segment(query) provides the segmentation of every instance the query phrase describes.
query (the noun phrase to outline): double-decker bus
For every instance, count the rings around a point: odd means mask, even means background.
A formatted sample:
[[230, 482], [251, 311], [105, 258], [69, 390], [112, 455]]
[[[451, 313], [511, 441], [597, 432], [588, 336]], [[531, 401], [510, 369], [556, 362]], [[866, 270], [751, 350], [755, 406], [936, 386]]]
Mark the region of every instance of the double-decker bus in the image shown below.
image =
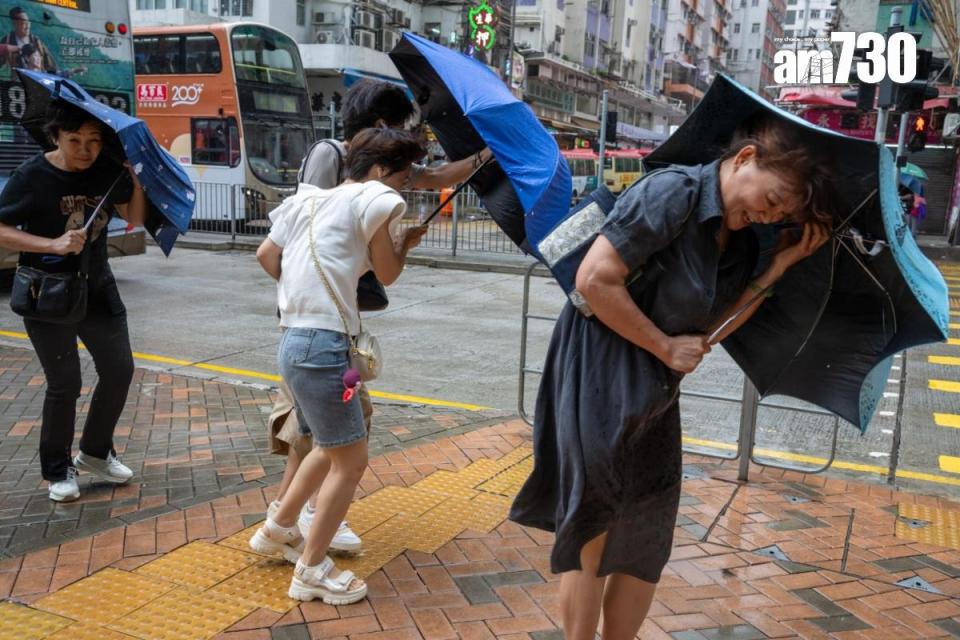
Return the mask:
[[130, 28], [130, 12], [128, 0], [0, 0], [0, 178], [7, 177], [23, 161], [41, 149], [18, 124], [25, 110], [25, 93], [13, 69], [17, 67], [47, 72], [74, 80], [100, 101], [116, 109], [133, 114], [132, 98], [134, 85], [133, 50]]
[[597, 168], [598, 156], [594, 151], [585, 149], [562, 150], [561, 153], [569, 165], [572, 181], [572, 197], [574, 201], [594, 190], [597, 185]]
[[264, 219], [266, 212], [295, 190], [300, 162], [315, 137], [304, 71], [295, 40], [268, 25], [246, 22], [170, 27], [137, 27], [134, 37], [138, 116], [145, 120], [154, 136], [183, 165], [198, 188], [194, 221], [214, 220], [247, 222]]

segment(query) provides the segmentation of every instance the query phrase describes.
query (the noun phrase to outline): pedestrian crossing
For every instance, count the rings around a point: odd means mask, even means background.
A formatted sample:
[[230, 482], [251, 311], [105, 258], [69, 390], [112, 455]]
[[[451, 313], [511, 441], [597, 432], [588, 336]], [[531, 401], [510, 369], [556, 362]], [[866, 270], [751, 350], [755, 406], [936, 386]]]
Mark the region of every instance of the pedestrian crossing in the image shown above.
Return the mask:
[[[952, 367], [960, 366], [960, 355], [952, 355], [958, 352], [954, 347], [960, 347], [960, 339], [951, 336], [942, 348], [945, 353], [929, 355], [927, 359], [929, 364], [941, 367], [938, 373], [942, 378], [928, 378], [928, 387], [931, 391], [947, 394], [960, 393], [960, 377]], [[960, 302], [954, 296], [960, 296], [960, 265], [941, 262], [938, 266], [947, 283], [950, 296], [950, 319], [960, 319]], [[932, 416], [934, 424], [940, 429], [960, 429], [960, 414], [939, 412], [933, 411]], [[938, 456], [938, 466], [943, 473], [960, 474], [960, 456], [942, 454]], [[951, 322], [947, 325], [951, 332], [960, 330], [960, 322]], [[943, 439], [937, 438], [938, 443]]]

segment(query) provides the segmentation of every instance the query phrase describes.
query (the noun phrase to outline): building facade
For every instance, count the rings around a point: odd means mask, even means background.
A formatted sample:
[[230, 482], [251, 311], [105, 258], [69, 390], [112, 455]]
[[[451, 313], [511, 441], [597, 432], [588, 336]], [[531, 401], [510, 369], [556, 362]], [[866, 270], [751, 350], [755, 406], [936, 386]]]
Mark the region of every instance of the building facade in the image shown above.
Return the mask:
[[[773, 77], [773, 58], [778, 49], [793, 45], [784, 29], [784, 0], [737, 0], [737, 5], [733, 10], [733, 18], [729, 27], [730, 47], [727, 52], [727, 64], [729, 73], [737, 80], [754, 91], [768, 98], [776, 98], [776, 92], [771, 88], [774, 84]], [[791, 0], [796, 3], [815, 0]], [[789, 8], [785, 13], [790, 14]]]
[[726, 70], [728, 39], [728, 23], [733, 19], [729, 4], [730, 0], [668, 0], [665, 30], [662, 42], [662, 50], [665, 57], [665, 90], [668, 96], [681, 100], [688, 109], [696, 105], [703, 96], [715, 74]]
[[[291, 35], [298, 43], [319, 128], [326, 129], [328, 106], [360, 78], [369, 77], [403, 84], [387, 54], [399, 40], [403, 31], [415, 31], [434, 41], [476, 57], [510, 79], [514, 89], [558, 135], [561, 146], [572, 146], [577, 138], [596, 138], [600, 120], [600, 95], [605, 88], [609, 91], [609, 109], [618, 112], [618, 130], [626, 147], [661, 139], [686, 113], [679, 102], [663, 95], [664, 59], [660, 48], [666, 24], [666, 0], [519, 0], [514, 8], [508, 0], [485, 0], [499, 18], [496, 34], [490, 50], [476, 50], [469, 41], [468, 12], [483, 0], [455, 3], [430, 3], [387, 0], [131, 0], [134, 25], [195, 24], [216, 20], [250, 20], [266, 23]], [[515, 53], [511, 57], [511, 35]]]

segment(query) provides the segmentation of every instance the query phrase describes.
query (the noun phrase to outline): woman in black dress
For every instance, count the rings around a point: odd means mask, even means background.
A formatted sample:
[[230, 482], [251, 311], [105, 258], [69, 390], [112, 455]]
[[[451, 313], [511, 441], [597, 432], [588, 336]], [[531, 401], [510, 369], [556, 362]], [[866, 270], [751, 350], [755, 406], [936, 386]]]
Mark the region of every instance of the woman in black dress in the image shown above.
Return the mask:
[[[49, 482], [49, 498], [61, 503], [79, 498], [77, 468], [115, 484], [128, 482], [134, 473], [120, 462], [113, 447], [113, 434], [124, 407], [134, 368], [125, 308], [107, 259], [107, 223], [114, 212], [131, 224], [142, 227], [147, 210], [146, 196], [131, 168], [120, 168], [101, 154], [108, 134], [101, 123], [88, 113], [65, 102], [53, 102], [48, 112], [45, 131], [56, 148], [28, 159], [15, 170], [0, 195], [0, 246], [19, 251], [19, 264], [50, 272], [78, 272], [83, 251], [87, 251], [88, 300], [85, 317], [74, 324], [57, 324], [34, 319], [23, 319], [26, 331], [43, 368], [47, 386], [43, 405], [39, 453], [42, 477]], [[72, 456], [77, 400], [81, 393], [82, 377], [77, 342], [78, 336], [93, 358], [99, 380], [91, 398], [76, 458]], [[84, 227], [120, 174], [121, 178], [109, 196], [109, 206], [101, 207], [86, 231]]]
[[[514, 503], [510, 517], [517, 523], [556, 532], [551, 568], [561, 575], [561, 599], [565, 636], [571, 639], [593, 639], [602, 611], [604, 640], [633, 639], [642, 623], [670, 553], [681, 488], [681, 431], [678, 398], [681, 375], [694, 371], [710, 348], [706, 336], [728, 316], [777, 280], [794, 264], [812, 254], [828, 239], [829, 176], [824, 162], [802, 147], [791, 131], [769, 118], [746, 127], [723, 157], [705, 166], [673, 166], [649, 176], [621, 196], [577, 272], [576, 287], [596, 315], [588, 319], [568, 303], [553, 333], [536, 408], [535, 468]], [[785, 232], [766, 271], [751, 281], [758, 257], [757, 239], [750, 225], [788, 222], [802, 223], [802, 234]], [[723, 331], [720, 340], [744, 323], [765, 298], [761, 297]], [[629, 286], [632, 274], [653, 269], [658, 276], [639, 279], [645, 284]]]

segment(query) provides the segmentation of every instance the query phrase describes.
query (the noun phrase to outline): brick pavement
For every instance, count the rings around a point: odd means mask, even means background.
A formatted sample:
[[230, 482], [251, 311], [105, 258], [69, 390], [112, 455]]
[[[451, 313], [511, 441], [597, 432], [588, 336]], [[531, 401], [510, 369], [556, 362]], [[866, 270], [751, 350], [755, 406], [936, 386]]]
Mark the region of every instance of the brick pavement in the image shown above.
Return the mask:
[[[135, 471], [134, 481], [124, 487], [92, 482], [81, 473], [81, 501], [58, 505], [51, 502], [40, 476], [37, 454], [44, 383], [41, 367], [30, 350], [0, 345], [0, 558], [14, 556], [110, 528], [185, 509], [227, 495], [275, 484], [282, 474], [285, 458], [267, 453], [266, 421], [273, 401], [272, 391], [264, 387], [235, 385], [137, 368], [127, 402], [116, 431], [115, 445], [124, 462]], [[371, 455], [393, 451], [410, 445], [469, 430], [505, 417], [506, 413], [492, 410], [481, 412], [376, 401], [371, 440]], [[91, 359], [82, 357], [85, 380], [76, 423], [82, 428], [95, 376]]]
[[[370, 598], [345, 608], [294, 602], [284, 597], [291, 567], [253, 554], [243, 545], [273, 494], [273, 487], [261, 487], [0, 562], [0, 638], [210, 638], [242, 640], [345, 638], [356, 640], [402, 638], [498, 638], [542, 640], [560, 638], [557, 579], [549, 570], [550, 535], [502, 521], [509, 499], [530, 468], [530, 429], [515, 420], [373, 458], [349, 515], [364, 534], [366, 553], [350, 565], [370, 583]], [[960, 550], [924, 542], [918, 533], [933, 527], [950, 530], [960, 521], [960, 505], [939, 499], [826, 477], [754, 468], [749, 485], [736, 483], [734, 465], [688, 456], [674, 551], [640, 638], [684, 640], [735, 638], [960, 638]]]

